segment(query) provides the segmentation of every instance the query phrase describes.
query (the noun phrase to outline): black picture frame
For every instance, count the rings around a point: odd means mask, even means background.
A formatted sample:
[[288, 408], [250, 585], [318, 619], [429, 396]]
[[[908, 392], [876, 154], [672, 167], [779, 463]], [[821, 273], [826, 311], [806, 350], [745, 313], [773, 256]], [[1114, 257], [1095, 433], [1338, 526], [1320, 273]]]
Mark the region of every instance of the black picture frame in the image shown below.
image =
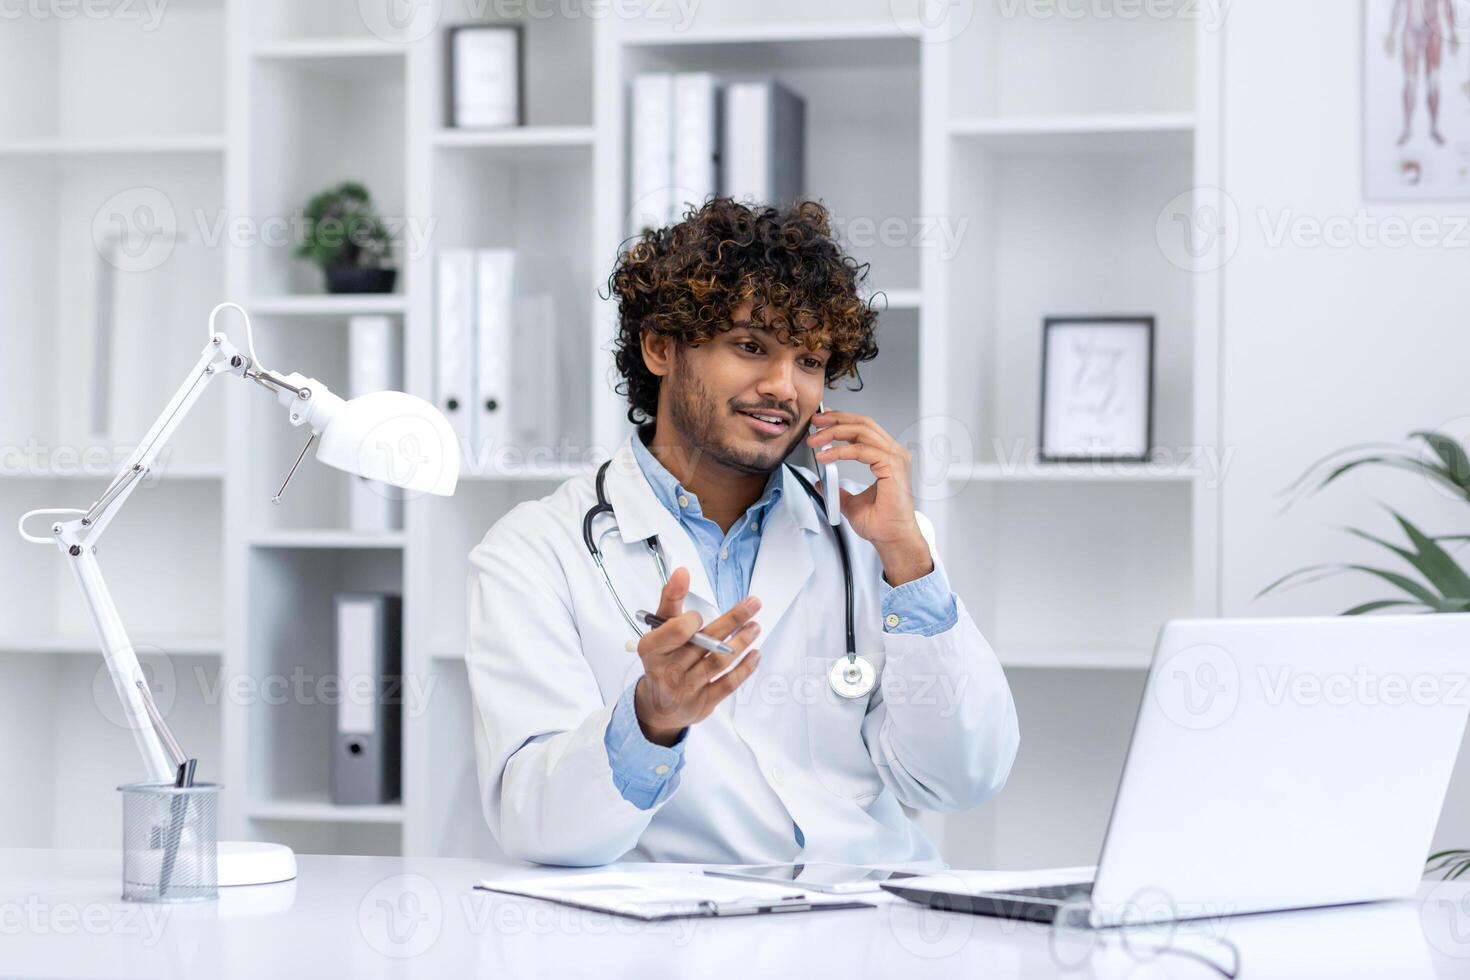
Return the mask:
[[526, 125], [526, 102], [525, 83], [526, 75], [524, 26], [518, 23], [466, 23], [447, 26], [444, 31], [443, 68], [442, 75], [444, 126], [450, 129], [479, 130], [487, 127], [461, 126], [457, 123], [455, 79], [455, 39], [461, 31], [491, 31], [512, 32], [515, 37], [516, 63], [516, 107], [514, 123], [504, 127], [488, 127], [497, 129], [517, 127]]
[[[1147, 463], [1153, 454], [1156, 319], [1152, 314], [1094, 316], [1050, 316], [1044, 318], [1042, 334], [1040, 400], [1038, 432], [1038, 460], [1043, 463], [1112, 462]], [[1132, 325], [1145, 328], [1147, 340], [1143, 449], [1141, 454], [1122, 453], [1110, 455], [1063, 453], [1049, 451], [1046, 439], [1049, 395], [1048, 385], [1051, 338], [1057, 327], [1075, 327], [1091, 325], [1114, 327]]]

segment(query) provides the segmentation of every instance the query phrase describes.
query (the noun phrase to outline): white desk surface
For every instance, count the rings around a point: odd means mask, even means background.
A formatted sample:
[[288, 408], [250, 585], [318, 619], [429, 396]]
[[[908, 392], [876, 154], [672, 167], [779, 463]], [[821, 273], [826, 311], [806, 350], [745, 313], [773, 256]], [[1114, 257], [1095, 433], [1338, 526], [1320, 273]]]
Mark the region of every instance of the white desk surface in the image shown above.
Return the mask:
[[0, 976], [265, 978], [412, 977], [556, 978], [589, 976], [660, 977], [901, 977], [1210, 977], [1213, 972], [1183, 956], [1153, 953], [1164, 942], [1224, 959], [1226, 952], [1203, 938], [1221, 934], [1241, 948], [1244, 977], [1470, 977], [1470, 885], [1426, 882], [1415, 900], [1223, 919], [1200, 927], [1057, 936], [1041, 926], [931, 910], [897, 901], [873, 909], [645, 924], [471, 889], [479, 879], [534, 874], [524, 866], [502, 867], [465, 859], [299, 856], [300, 876], [294, 883], [224, 891], [220, 902], [187, 906], [139, 905], [120, 901], [120, 855], [111, 851], [0, 849]]

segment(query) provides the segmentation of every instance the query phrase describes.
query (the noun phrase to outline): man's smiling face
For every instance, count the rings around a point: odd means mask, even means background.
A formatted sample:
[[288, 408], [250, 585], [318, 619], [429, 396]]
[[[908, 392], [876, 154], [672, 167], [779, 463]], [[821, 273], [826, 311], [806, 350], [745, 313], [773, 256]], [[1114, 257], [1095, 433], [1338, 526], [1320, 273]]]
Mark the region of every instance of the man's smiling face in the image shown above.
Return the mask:
[[733, 327], [700, 344], [677, 348], [661, 393], [669, 399], [669, 416], [684, 443], [710, 460], [737, 472], [768, 473], [777, 468], [801, 439], [823, 396], [828, 349], [813, 350], [780, 341], [775, 330], [750, 321], [751, 304], [747, 302], [733, 312]]

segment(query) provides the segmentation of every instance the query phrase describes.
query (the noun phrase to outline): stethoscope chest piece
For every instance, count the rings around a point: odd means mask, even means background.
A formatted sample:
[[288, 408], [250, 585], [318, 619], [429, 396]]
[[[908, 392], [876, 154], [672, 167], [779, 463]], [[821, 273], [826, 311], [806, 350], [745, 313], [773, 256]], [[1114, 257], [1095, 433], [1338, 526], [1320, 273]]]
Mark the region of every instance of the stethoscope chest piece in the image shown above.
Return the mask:
[[859, 655], [852, 657], [843, 656], [837, 659], [833, 664], [829, 672], [829, 683], [835, 694], [847, 699], [859, 699], [867, 697], [874, 689], [877, 677], [875, 669], [870, 661], [864, 657]]

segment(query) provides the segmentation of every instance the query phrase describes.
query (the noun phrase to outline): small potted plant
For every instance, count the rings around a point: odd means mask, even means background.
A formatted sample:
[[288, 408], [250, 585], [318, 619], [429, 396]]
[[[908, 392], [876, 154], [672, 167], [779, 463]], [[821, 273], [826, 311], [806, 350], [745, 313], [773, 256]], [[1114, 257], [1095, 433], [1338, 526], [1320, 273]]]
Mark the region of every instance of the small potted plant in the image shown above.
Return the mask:
[[315, 195], [305, 209], [305, 238], [296, 251], [297, 257], [308, 259], [323, 268], [327, 292], [332, 293], [389, 293], [395, 286], [397, 270], [388, 265], [393, 239], [373, 204], [370, 193], [360, 182], [348, 181]]

